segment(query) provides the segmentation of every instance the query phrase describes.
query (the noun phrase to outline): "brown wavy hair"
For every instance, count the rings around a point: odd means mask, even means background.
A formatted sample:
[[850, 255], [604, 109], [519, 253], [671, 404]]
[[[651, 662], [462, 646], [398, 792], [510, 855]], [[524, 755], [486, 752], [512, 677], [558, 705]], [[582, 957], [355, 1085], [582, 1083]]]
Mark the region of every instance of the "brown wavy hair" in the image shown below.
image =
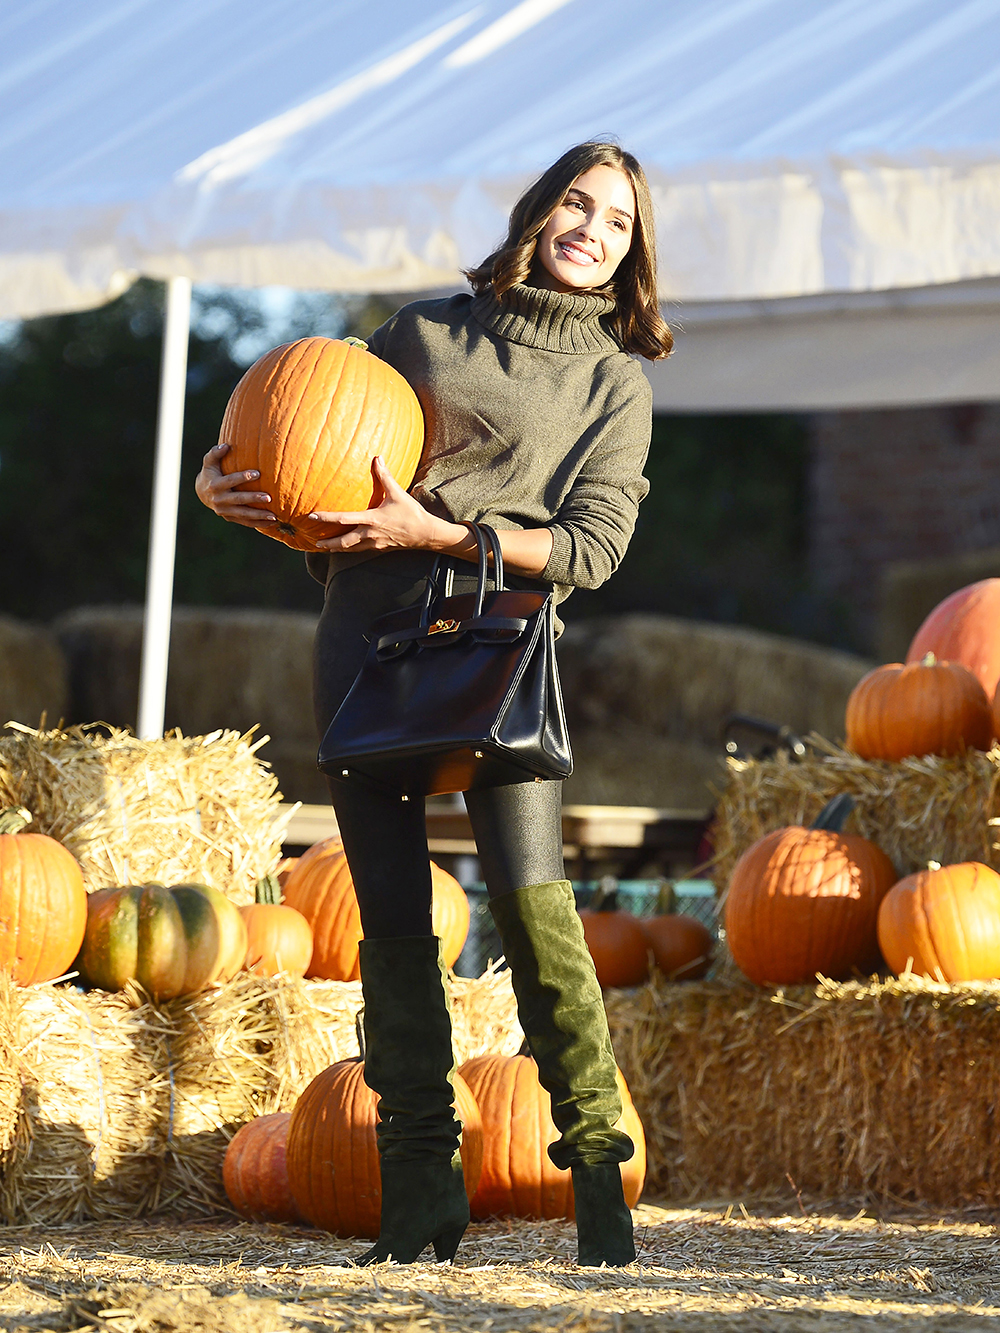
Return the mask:
[[609, 166], [622, 172], [630, 181], [636, 201], [636, 212], [631, 245], [610, 282], [597, 290], [613, 297], [617, 306], [608, 321], [625, 351], [654, 361], [669, 355], [673, 346], [672, 333], [660, 314], [657, 293], [653, 206], [646, 177], [637, 159], [613, 142], [585, 142], [568, 150], [522, 193], [511, 211], [507, 236], [501, 245], [466, 275], [477, 294], [490, 286], [500, 300], [517, 283], [530, 283], [536, 269], [535, 254], [538, 237], [576, 180], [593, 166]]

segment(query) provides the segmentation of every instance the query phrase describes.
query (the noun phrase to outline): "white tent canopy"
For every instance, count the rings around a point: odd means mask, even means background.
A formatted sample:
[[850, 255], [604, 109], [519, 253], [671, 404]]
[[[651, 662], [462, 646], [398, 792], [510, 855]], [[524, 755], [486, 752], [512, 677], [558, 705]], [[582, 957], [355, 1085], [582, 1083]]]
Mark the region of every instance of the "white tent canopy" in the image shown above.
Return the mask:
[[[184, 311], [185, 281], [394, 292], [450, 287], [496, 243], [517, 190], [571, 143], [611, 133], [644, 161], [655, 196], [663, 300], [680, 331], [676, 358], [651, 372], [658, 406], [692, 410], [844, 406], [1000, 396], [1000, 0], [698, 0], [416, 0], [15, 0], [0, 16], [0, 318], [99, 304], [141, 274], [173, 279], [173, 311]], [[181, 383], [183, 344], [176, 338], [167, 383]]]

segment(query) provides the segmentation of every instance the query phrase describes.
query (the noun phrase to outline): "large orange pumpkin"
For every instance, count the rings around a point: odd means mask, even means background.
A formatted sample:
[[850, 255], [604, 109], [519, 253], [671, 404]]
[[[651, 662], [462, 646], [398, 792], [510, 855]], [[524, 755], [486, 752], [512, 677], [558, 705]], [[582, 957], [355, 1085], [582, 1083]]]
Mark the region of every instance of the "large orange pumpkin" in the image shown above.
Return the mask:
[[887, 963], [898, 975], [906, 970], [949, 982], [1000, 978], [1000, 875], [982, 863], [970, 862], [922, 870], [899, 881], [884, 898], [878, 914], [878, 939]]
[[979, 681], [968, 668], [955, 661], [938, 661], [930, 652], [920, 662], [905, 664], [893, 663], [876, 668], [860, 680], [849, 696], [846, 714], [847, 747], [865, 759], [899, 760], [909, 756], [961, 754], [970, 748], [988, 750], [992, 742], [993, 722], [990, 701]]
[[[335, 1064], [315, 1077], [296, 1102], [289, 1127], [286, 1154], [289, 1183], [298, 1210], [306, 1220], [339, 1236], [377, 1238], [380, 1224], [381, 1190], [376, 1131], [378, 1098], [364, 1081], [364, 1065], [360, 1059], [348, 1059]], [[472, 1199], [482, 1170], [483, 1130], [478, 1105], [463, 1077], [455, 1075], [455, 1110], [463, 1126], [461, 1155], [467, 1193]]]
[[158, 884], [112, 887], [90, 893], [87, 903], [87, 923], [78, 963], [84, 981], [108, 991], [122, 990], [128, 981], [138, 982], [157, 1002], [195, 993], [212, 983], [229, 981], [243, 965], [247, 950], [247, 929], [237, 908], [217, 888], [196, 884], [179, 885], [168, 888]]
[[830, 802], [812, 828], [792, 826], [777, 830], [756, 841], [738, 860], [732, 872], [725, 903], [726, 938], [734, 960], [747, 977], [760, 984], [810, 983], [818, 973], [835, 978], [848, 975], [854, 967], [864, 972], [878, 966], [877, 915], [881, 901], [897, 877], [889, 858], [871, 841], [839, 831], [853, 803], [849, 797], [839, 797]]
[[616, 892], [598, 888], [590, 905], [579, 912], [587, 945], [593, 959], [599, 983], [603, 989], [631, 987], [639, 985], [647, 979], [649, 970], [649, 949], [648, 942], [638, 918], [633, 914], [618, 908]]
[[[359, 910], [350, 872], [340, 839], [335, 836], [313, 845], [298, 861], [285, 882], [284, 903], [302, 914], [313, 930], [313, 952], [307, 973], [310, 977], [347, 981], [360, 978], [358, 945], [363, 936]], [[453, 966], [462, 951], [468, 933], [470, 914], [467, 896], [458, 881], [432, 862], [432, 924], [434, 932], [440, 937], [446, 966]]]
[[[461, 1072], [477, 1101], [483, 1121], [484, 1145], [483, 1166], [479, 1186], [471, 1201], [473, 1215], [481, 1218], [506, 1215], [530, 1218], [574, 1218], [574, 1206], [571, 1171], [554, 1167], [545, 1149], [559, 1137], [551, 1116], [549, 1096], [540, 1085], [535, 1061], [528, 1055], [487, 1055], [473, 1058], [462, 1066]], [[644, 1131], [622, 1074], [615, 1073], [624, 1110], [617, 1127], [627, 1133], [636, 1147], [632, 1159], [621, 1164], [624, 1195], [629, 1208], [636, 1206], [645, 1180], [646, 1154]]]
[[974, 583], [956, 591], [935, 607], [919, 627], [907, 653], [907, 663], [920, 662], [930, 651], [938, 659], [961, 663], [976, 675], [988, 697], [992, 698], [1000, 678], [1000, 578], [991, 578]]
[[281, 901], [281, 890], [277, 877], [270, 874], [258, 881], [255, 893], [255, 903], [238, 908], [247, 928], [247, 949], [244, 968], [258, 976], [273, 976], [282, 973], [300, 977], [304, 976], [312, 956], [313, 946], [312, 929], [301, 913]]
[[311, 336], [270, 350], [248, 369], [232, 393], [222, 424], [219, 440], [231, 446], [221, 465], [225, 473], [256, 469], [261, 478], [242, 487], [267, 493], [278, 522], [261, 530], [297, 550], [316, 550], [316, 540], [334, 535], [336, 528], [307, 518], [314, 511], [363, 511], [378, 503], [371, 470], [372, 459], [381, 453], [390, 472], [404, 488], [411, 483], [423, 447], [423, 419], [419, 401], [407, 382], [392, 366], [352, 343]]
[[257, 1117], [241, 1126], [227, 1148], [223, 1164], [223, 1183], [228, 1199], [237, 1213], [247, 1219], [282, 1222], [294, 1222], [300, 1219], [289, 1185], [286, 1160], [286, 1145], [291, 1114], [286, 1111]]
[[21, 832], [32, 820], [29, 812], [19, 808], [0, 813], [0, 968], [11, 973], [16, 984], [27, 985], [60, 977], [70, 968], [83, 940], [87, 919], [87, 896], [80, 866], [71, 853], [54, 839], [42, 834]]

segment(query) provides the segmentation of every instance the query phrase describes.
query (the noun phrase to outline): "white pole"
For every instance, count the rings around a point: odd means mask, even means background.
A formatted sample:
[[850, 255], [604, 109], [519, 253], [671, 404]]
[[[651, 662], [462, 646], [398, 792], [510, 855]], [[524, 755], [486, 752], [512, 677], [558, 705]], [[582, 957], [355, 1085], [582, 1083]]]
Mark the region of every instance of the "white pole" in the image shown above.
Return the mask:
[[138, 712], [138, 736], [155, 740], [163, 735], [173, 588], [176, 534], [192, 285], [188, 278], [176, 277], [168, 279], [161, 369], [154, 478]]

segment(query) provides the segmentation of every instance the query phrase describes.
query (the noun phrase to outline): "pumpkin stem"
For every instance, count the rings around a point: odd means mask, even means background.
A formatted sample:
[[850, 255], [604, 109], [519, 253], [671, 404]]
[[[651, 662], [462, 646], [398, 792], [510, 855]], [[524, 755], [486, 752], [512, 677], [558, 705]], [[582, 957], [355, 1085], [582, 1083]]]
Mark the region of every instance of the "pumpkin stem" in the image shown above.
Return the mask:
[[282, 896], [280, 883], [274, 874], [269, 874], [257, 880], [255, 887], [255, 900], [256, 904], [275, 905], [280, 905]]
[[927, 652], [921, 661], [921, 665], [928, 667], [936, 665], [937, 661], [936, 655], [932, 652]]
[[32, 815], [25, 807], [11, 807], [0, 812], [0, 834], [17, 834], [34, 821]]
[[832, 831], [837, 833], [841, 832], [848, 816], [855, 807], [855, 799], [850, 793], [840, 793], [832, 798], [823, 808], [818, 816], [809, 827], [813, 830], [823, 830]]
[[602, 912], [611, 912], [616, 911], [618, 906], [617, 901], [618, 881], [614, 876], [606, 875], [601, 877], [592, 895], [588, 905], [591, 910]]
[[363, 350], [368, 350], [368, 344], [363, 340], [354, 336], [347, 336], [342, 341], [350, 346], [358, 347]]
[[935, 860], [928, 860], [927, 867], [928, 871], [934, 872], [939, 871], [942, 867], [941, 863]]
[[366, 1045], [363, 1022], [364, 1018], [364, 1007], [362, 1007], [355, 1016], [355, 1029], [359, 1055], [359, 1059], [364, 1062], [366, 1055]]

